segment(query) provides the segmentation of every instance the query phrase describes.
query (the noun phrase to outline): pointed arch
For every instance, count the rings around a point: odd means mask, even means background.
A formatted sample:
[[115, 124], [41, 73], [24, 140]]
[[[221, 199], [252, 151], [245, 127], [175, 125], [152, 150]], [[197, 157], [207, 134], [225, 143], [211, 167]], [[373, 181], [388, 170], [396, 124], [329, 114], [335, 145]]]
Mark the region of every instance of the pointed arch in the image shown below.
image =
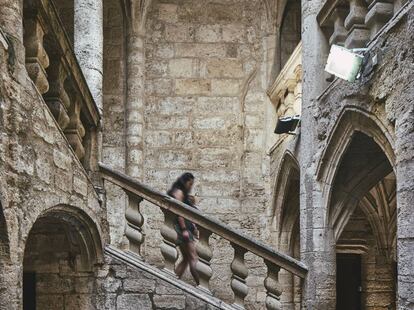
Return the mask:
[[286, 198], [288, 194], [289, 184], [293, 179], [299, 179], [299, 170], [300, 172], [299, 164], [296, 158], [292, 152], [288, 150], [286, 150], [283, 155], [280, 162], [276, 176], [274, 187], [274, 191], [272, 207], [272, 216], [275, 220], [274, 222], [277, 228], [281, 226], [283, 215], [283, 207], [286, 201]]
[[[334, 128], [331, 134], [328, 138], [327, 146], [323, 152], [317, 168], [317, 179], [323, 185], [322, 192], [326, 209], [326, 224], [333, 229], [335, 238], [337, 240], [354, 210], [363, 196], [383, 178], [387, 175], [395, 170], [394, 140], [392, 134], [384, 124], [374, 115], [355, 107], [348, 107], [342, 111]], [[338, 181], [340, 174], [346, 174], [346, 172], [340, 170], [345, 161], [351, 162], [351, 159], [346, 157], [353, 148], [358, 148], [358, 143], [364, 145], [371, 145], [371, 151], [378, 155], [367, 161], [357, 169], [356, 168], [351, 178], [341, 184]]]

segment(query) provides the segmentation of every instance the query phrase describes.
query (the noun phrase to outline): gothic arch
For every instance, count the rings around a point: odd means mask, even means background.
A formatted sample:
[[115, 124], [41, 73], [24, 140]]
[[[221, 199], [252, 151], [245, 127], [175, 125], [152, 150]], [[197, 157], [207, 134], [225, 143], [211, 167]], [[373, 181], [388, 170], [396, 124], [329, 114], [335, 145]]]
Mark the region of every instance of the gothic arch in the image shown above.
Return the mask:
[[286, 217], [283, 210], [287, 195], [288, 194], [289, 184], [293, 179], [299, 179], [299, 165], [297, 160], [293, 154], [288, 150], [286, 150], [281, 159], [276, 176], [274, 186], [274, 190], [272, 208], [272, 215], [275, 219], [275, 225], [279, 228], [283, 221]]
[[[394, 141], [392, 135], [384, 125], [372, 114], [355, 107], [346, 107], [339, 116], [336, 124], [329, 137], [327, 146], [323, 152], [317, 171], [317, 180], [321, 182], [323, 191], [324, 203], [327, 209], [326, 222], [328, 226], [333, 228], [335, 238], [338, 239], [349, 218], [363, 196], [383, 178], [390, 173], [394, 171], [395, 157], [393, 150]], [[355, 140], [364, 140], [368, 143], [371, 143], [373, 148], [377, 148], [378, 160], [368, 161], [356, 171], [347, 184], [336, 184], [342, 163]]]

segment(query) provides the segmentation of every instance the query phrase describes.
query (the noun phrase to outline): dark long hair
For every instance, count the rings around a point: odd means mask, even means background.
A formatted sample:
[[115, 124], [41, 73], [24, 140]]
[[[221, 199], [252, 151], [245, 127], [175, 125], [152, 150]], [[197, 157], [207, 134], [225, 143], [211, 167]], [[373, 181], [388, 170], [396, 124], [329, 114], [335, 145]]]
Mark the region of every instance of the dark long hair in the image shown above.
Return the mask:
[[188, 181], [193, 180], [195, 179], [194, 175], [188, 172], [187, 172], [183, 174], [172, 184], [172, 185], [170, 189], [169, 189], [167, 193], [169, 196], [173, 196], [174, 191], [179, 189], [180, 190], [183, 192], [184, 196], [184, 202], [187, 202], [189, 193], [185, 186], [185, 185]]

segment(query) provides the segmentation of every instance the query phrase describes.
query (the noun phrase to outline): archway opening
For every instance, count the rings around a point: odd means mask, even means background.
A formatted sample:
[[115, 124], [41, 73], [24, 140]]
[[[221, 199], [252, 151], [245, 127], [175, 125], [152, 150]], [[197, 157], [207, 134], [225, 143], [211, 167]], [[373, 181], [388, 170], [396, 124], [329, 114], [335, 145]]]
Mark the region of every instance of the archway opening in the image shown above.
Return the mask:
[[[300, 197], [300, 180], [299, 167], [297, 166], [296, 161], [289, 157], [285, 157], [282, 163], [283, 167], [280, 169], [282, 188], [278, 191], [277, 195], [282, 195], [279, 199], [281, 205], [276, 207], [276, 214], [275, 214], [278, 232], [277, 236], [278, 240], [277, 242], [279, 250], [300, 261], [300, 225], [299, 221]], [[283, 288], [282, 301], [283, 305], [283, 309], [301, 309], [301, 288], [302, 286], [301, 279], [288, 272], [282, 270], [280, 274], [280, 281]]]
[[95, 296], [95, 265], [101, 255], [99, 237], [93, 225], [92, 221], [88, 221], [83, 215], [61, 209], [48, 212], [38, 218], [30, 231], [25, 248], [23, 270], [23, 310], [42, 309], [94, 309]]
[[370, 137], [358, 131], [353, 134], [351, 141], [343, 155], [336, 173], [333, 185], [329, 216], [333, 228], [336, 241], [336, 282], [337, 310], [354, 309], [395, 309], [396, 287], [395, 271], [396, 261], [396, 201], [395, 196], [396, 180], [392, 167], [380, 146]]

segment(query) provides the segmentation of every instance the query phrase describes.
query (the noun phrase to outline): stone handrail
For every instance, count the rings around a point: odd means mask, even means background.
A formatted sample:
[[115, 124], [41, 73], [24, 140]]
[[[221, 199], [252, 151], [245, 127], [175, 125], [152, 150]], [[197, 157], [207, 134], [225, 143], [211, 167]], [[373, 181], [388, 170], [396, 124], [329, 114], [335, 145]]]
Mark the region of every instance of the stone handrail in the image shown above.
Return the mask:
[[381, 29], [394, 15], [398, 8], [397, 6], [401, 4], [399, 1], [381, 0], [327, 0], [318, 14], [317, 19], [320, 26], [321, 26], [329, 40], [330, 45], [334, 44], [344, 46], [348, 48], [360, 48], [365, 47], [368, 41], [374, 38]]
[[159, 207], [164, 214], [165, 220], [161, 232], [163, 239], [161, 250], [165, 260], [165, 270], [174, 274], [174, 267], [178, 257], [175, 242], [177, 236], [174, 227], [175, 216], [181, 216], [195, 223], [200, 231], [200, 238], [197, 249], [200, 260], [197, 267], [200, 274], [200, 289], [210, 292], [209, 281], [212, 275], [210, 264], [212, 253], [209, 243], [210, 235], [215, 234], [229, 241], [234, 250], [234, 257], [231, 268], [233, 274], [231, 284], [235, 297], [234, 305], [242, 307], [248, 290], [246, 283], [248, 272], [244, 259], [245, 253], [250, 252], [264, 259], [268, 272], [264, 284], [267, 291], [266, 305], [268, 309], [281, 309], [280, 296], [282, 292], [278, 279], [279, 270], [283, 269], [303, 279], [307, 273], [307, 267], [302, 263], [284, 254], [277, 252], [268, 246], [249, 237], [231, 228], [219, 221], [203, 214], [199, 211], [165, 194], [159, 192], [118, 171], [112, 169], [100, 163], [100, 171], [104, 179], [122, 188], [129, 198], [129, 204], [125, 215], [127, 223], [125, 234], [130, 244], [130, 251], [141, 256], [140, 248], [144, 241], [142, 229], [143, 218], [139, 208], [140, 201], [145, 200]]
[[99, 126], [100, 118], [99, 112], [76, 58], [73, 48], [55, 7], [51, 0], [25, 0], [23, 17], [24, 33], [24, 41], [26, 56], [26, 66], [28, 73], [42, 96], [79, 159], [87, 163], [90, 159], [83, 160], [89, 154], [91, 149], [89, 143], [94, 140], [93, 136], [95, 129]]

